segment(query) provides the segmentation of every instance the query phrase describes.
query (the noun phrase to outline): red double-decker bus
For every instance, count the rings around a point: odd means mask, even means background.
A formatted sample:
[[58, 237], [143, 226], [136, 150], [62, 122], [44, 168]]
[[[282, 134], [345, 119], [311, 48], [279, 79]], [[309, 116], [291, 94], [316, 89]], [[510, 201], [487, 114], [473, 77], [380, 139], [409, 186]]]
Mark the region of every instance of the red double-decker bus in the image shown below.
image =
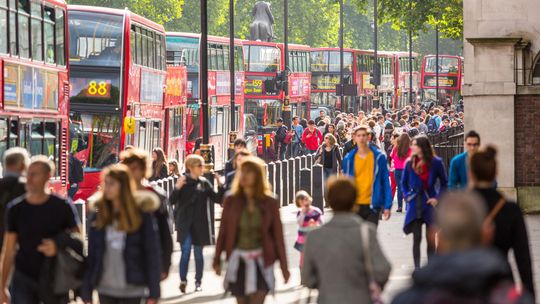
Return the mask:
[[187, 103], [187, 70], [185, 65], [179, 65], [175, 66], [167, 66], [167, 73], [164, 104], [165, 118], [165, 142], [164, 149], [169, 157], [178, 160], [183, 163], [186, 147], [185, 135], [183, 133], [184, 128], [185, 110]]
[[[235, 39], [235, 109], [230, 108], [230, 78], [229, 55], [229, 38], [208, 36], [208, 77], [209, 119], [209, 140], [214, 148], [214, 160], [215, 170], [222, 170], [227, 159], [227, 153], [229, 138], [229, 132], [231, 131], [230, 116], [232, 110], [235, 114], [235, 129], [242, 137], [244, 128], [243, 114], [244, 106], [243, 89], [244, 79], [242, 47], [242, 40]], [[184, 130], [186, 155], [191, 152], [196, 140], [202, 137], [202, 112], [199, 91], [200, 67], [199, 63], [200, 53], [200, 34], [170, 32], [166, 38], [167, 62], [169, 66], [185, 65], [187, 69], [187, 105], [184, 109]]]
[[381, 68], [381, 82], [377, 89], [378, 89], [379, 99], [380, 105], [384, 106], [385, 109], [393, 108], [396, 106], [394, 103], [396, 91], [395, 72], [395, 61], [396, 59], [394, 53], [382, 51], [377, 53], [377, 59]]
[[[411, 75], [409, 67], [410, 63], [409, 58], [409, 52], [395, 52], [395, 79], [396, 83], [395, 90], [396, 88], [394, 107], [401, 108], [410, 103], [409, 97], [410, 91], [410, 81]], [[416, 96], [418, 96], [420, 75], [418, 68], [418, 54], [413, 52], [412, 55], [412, 86], [413, 102], [416, 102]]]
[[[438, 64], [437, 68], [437, 60], [435, 55], [428, 55], [423, 58], [422, 66], [421, 85], [423, 100], [425, 101], [430, 100], [437, 101], [441, 103], [453, 104], [458, 102], [462, 98], [461, 87], [462, 89], [463, 69], [463, 58], [458, 56], [446, 55], [439, 55]], [[436, 78], [437, 69], [438, 69], [439, 79], [439, 95], [437, 99], [436, 92], [437, 81]]]
[[69, 134], [68, 109], [68, 69], [66, 59], [66, 5], [64, 1], [52, 0], [42, 0], [40, 1], [0, 1], [0, 83], [0, 159], [8, 148], [19, 146], [25, 148], [33, 155], [42, 154], [47, 156], [56, 163], [57, 171], [51, 183], [53, 190], [62, 195], [66, 194], [68, 173], [68, 138]]
[[70, 111], [71, 124], [70, 129], [71, 134], [70, 149], [84, 165], [84, 179], [75, 198], [86, 198], [94, 192], [98, 183], [100, 169], [117, 162], [119, 153], [128, 144], [144, 149], [150, 154], [154, 147], [164, 147], [164, 120], [163, 101], [166, 72], [165, 55], [165, 32], [162, 26], [126, 10], [84, 6], [68, 6], [69, 15]]
[[[339, 48], [311, 48], [311, 62], [310, 60], [312, 82], [311, 99], [311, 105], [314, 107], [330, 108], [331, 112], [342, 109], [340, 96], [336, 94], [336, 85], [340, 84], [340, 52]], [[354, 50], [345, 48], [344, 51], [344, 84], [358, 84], [358, 76], [356, 59]], [[351, 96], [345, 96], [344, 100], [345, 102], [343, 109], [347, 112], [356, 112], [359, 108], [358, 99]]]
[[[291, 108], [292, 117], [297, 116], [303, 119], [310, 119], [311, 82], [310, 63], [310, 54], [311, 48], [306, 45], [288, 44], [288, 66], [289, 70], [288, 77], [288, 92]], [[280, 44], [280, 47], [284, 48], [283, 44]]]

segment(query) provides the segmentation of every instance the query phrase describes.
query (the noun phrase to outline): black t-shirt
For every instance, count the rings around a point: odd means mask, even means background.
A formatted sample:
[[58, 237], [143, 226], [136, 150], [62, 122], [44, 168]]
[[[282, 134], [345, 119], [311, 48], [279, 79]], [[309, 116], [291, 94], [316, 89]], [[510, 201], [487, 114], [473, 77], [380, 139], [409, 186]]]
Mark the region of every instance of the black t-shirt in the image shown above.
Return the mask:
[[332, 160], [333, 149], [329, 151], [325, 150], [327, 149], [322, 149], [324, 150], [324, 162], [323, 167], [326, 168], [331, 168], [333, 167]]
[[6, 213], [7, 231], [13, 233], [17, 234], [19, 249], [16, 255], [15, 268], [25, 274], [37, 280], [45, 257], [43, 254], [37, 251], [37, 247], [41, 244], [43, 239], [52, 238], [63, 231], [77, 227], [79, 221], [74, 208], [69, 202], [64, 199], [54, 195], [50, 195], [48, 200], [44, 203], [40, 205], [32, 205], [27, 202], [24, 196], [18, 198], [9, 204]]

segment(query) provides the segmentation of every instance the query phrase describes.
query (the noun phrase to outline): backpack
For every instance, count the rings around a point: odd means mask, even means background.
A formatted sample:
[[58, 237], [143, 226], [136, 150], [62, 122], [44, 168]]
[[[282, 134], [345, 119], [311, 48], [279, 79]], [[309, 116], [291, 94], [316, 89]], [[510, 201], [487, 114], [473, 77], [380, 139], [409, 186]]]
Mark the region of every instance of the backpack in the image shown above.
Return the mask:
[[436, 121], [434, 117], [432, 117], [428, 122], [427, 126], [428, 128], [428, 132], [431, 133], [436, 132], [437, 130], [437, 125]]
[[69, 177], [70, 183], [79, 183], [83, 181], [84, 177], [84, 173], [83, 166], [82, 162], [75, 157], [70, 157], [71, 166], [70, 175]]

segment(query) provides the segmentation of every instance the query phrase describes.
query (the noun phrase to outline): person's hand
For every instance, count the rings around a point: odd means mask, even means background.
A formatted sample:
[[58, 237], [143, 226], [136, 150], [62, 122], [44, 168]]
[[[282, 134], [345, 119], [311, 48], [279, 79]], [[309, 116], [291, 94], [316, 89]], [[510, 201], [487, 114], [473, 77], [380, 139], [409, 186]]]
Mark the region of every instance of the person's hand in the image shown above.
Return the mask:
[[283, 272], [284, 283], [287, 284], [290, 278], [290, 273], [286, 268]]
[[390, 219], [391, 215], [391, 211], [389, 209], [385, 209], [387, 210], [384, 210], [383, 215], [383, 220], [388, 221]]
[[221, 274], [221, 266], [219, 262], [216, 263], [216, 261], [213, 265], [213, 268], [216, 274], [216, 275], [220, 276]]
[[11, 299], [10, 294], [8, 288], [2, 288], [4, 289], [0, 290], [0, 304], [9, 304], [11, 303]]
[[431, 198], [427, 200], [427, 204], [429, 204], [433, 206], [437, 206], [438, 202], [439, 201], [435, 198]]
[[216, 181], [218, 185], [219, 186], [223, 186], [222, 178], [221, 175], [217, 174], [219, 173], [214, 173], [214, 176]]
[[162, 272], [160, 276], [160, 281], [162, 281], [166, 279], [167, 279], [167, 278], [169, 274], [166, 272]]
[[42, 253], [47, 257], [52, 257], [56, 256], [57, 252], [57, 248], [55, 242], [51, 239], [43, 239], [41, 244], [37, 247], [37, 250]]
[[182, 189], [182, 187], [186, 184], [187, 180], [186, 176], [181, 176], [178, 180], [175, 186], [178, 190]]

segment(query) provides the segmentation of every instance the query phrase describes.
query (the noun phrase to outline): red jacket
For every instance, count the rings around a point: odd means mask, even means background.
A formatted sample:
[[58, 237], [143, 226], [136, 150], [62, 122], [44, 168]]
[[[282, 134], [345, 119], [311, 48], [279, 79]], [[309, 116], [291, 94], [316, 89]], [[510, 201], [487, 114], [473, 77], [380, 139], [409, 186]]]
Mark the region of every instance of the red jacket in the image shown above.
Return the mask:
[[302, 136], [302, 141], [305, 145], [307, 150], [317, 150], [320, 145], [323, 141], [322, 134], [316, 127], [313, 132], [308, 128], [306, 128]]

